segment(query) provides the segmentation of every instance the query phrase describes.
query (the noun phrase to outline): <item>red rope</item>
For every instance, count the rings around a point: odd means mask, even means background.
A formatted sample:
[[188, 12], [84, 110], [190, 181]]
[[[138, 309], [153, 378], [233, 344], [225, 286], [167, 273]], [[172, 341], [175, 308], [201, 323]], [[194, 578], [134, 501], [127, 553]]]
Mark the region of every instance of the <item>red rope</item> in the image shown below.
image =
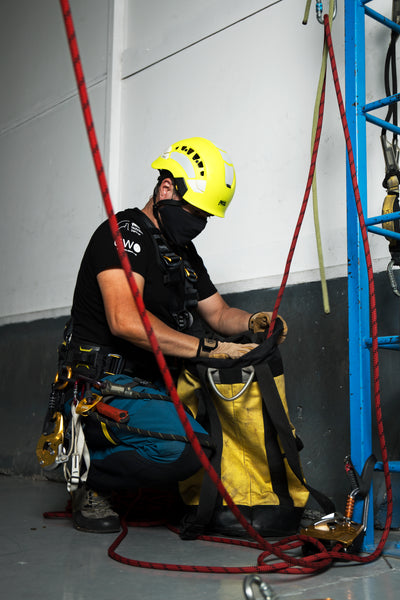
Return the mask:
[[291, 265], [298, 239], [308, 203], [310, 193], [314, 176], [322, 128], [325, 99], [326, 77], [325, 73], [321, 94], [316, 131], [308, 177], [305, 191], [298, 219], [289, 251], [282, 280], [272, 314], [271, 321], [267, 337], [272, 335], [274, 328], [280, 305], [290, 272]]
[[380, 555], [388, 537], [392, 519], [393, 503], [387, 450], [383, 426], [380, 393], [379, 359], [378, 350], [378, 335], [376, 301], [374, 278], [372, 262], [368, 238], [357, 179], [357, 175], [351, 141], [347, 122], [346, 113], [340, 87], [333, 47], [328, 16], [324, 15], [324, 21], [325, 33], [327, 42], [333, 78], [344, 132], [351, 176], [357, 210], [364, 248], [368, 275], [370, 306], [372, 342], [373, 382], [375, 408], [381, 453], [382, 457], [387, 497], [387, 516], [383, 534], [377, 548], [370, 558], [372, 560]]
[[[203, 466], [239, 522], [255, 541], [250, 547], [264, 550], [258, 559], [258, 565], [250, 567], [216, 567], [185, 565], [174, 565], [129, 559], [117, 554], [115, 550], [127, 534], [127, 524], [123, 520], [123, 530], [108, 550], [109, 556], [125, 564], [155, 569], [215, 573], [235, 573], [264, 572], [297, 573], [310, 574], [325, 568], [331, 564], [334, 558], [366, 562], [378, 556], [378, 550], [372, 555], [363, 559], [357, 556], [350, 556], [338, 550], [327, 552], [320, 542], [307, 537], [295, 536], [272, 544], [263, 539], [242, 515], [230, 496], [203, 451], [192, 429], [178, 395], [169, 370], [159, 346], [130, 266], [129, 260], [125, 252], [117, 221], [113, 210], [92, 116], [74, 26], [68, 0], [60, 0], [71, 55], [86, 127], [98, 179], [112, 234], [116, 243], [118, 254], [129, 284], [141, 318], [166, 386], [175, 406], [186, 433]], [[288, 276], [291, 262], [304, 215], [313, 178], [322, 124], [325, 84], [321, 99], [318, 123], [309, 176], [299, 219], [290, 251], [282, 283], [274, 309], [273, 320], [275, 320]], [[297, 558], [285, 553], [300, 547], [304, 541], [315, 544], [320, 553], [301, 558]], [[235, 545], [246, 545], [246, 542], [221, 538], [211, 538], [203, 536], [199, 539], [211, 539]], [[282, 563], [265, 564], [266, 560], [272, 556], [282, 559]], [[325, 25], [327, 39], [330, 44], [329, 25], [326, 20]], [[331, 47], [330, 56], [334, 53]]]

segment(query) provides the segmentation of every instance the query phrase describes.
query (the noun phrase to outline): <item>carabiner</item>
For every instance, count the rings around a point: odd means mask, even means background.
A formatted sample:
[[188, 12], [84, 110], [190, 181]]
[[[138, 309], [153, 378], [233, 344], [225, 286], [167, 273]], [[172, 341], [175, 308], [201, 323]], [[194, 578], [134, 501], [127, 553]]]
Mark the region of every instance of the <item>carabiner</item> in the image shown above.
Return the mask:
[[250, 574], [245, 577], [243, 584], [243, 589], [246, 600], [255, 600], [255, 597], [253, 589], [254, 583], [258, 586], [262, 595], [263, 600], [277, 600], [277, 597], [270, 586], [265, 582], [263, 582], [260, 576]]
[[[319, 0], [316, 0], [316, 13], [317, 19], [319, 23], [324, 24], [323, 13], [323, 2]], [[337, 0], [335, 0], [333, 13], [332, 20], [335, 19], [337, 11]]]
[[54, 380], [54, 384], [58, 384], [55, 389], [60, 390], [65, 389], [69, 383], [71, 379], [72, 375], [72, 368], [68, 366], [62, 368], [62, 371], [66, 371], [66, 377], [62, 376], [65, 380], [64, 383], [59, 383], [59, 381], [61, 377], [60, 372], [57, 372], [57, 373]]
[[400, 293], [397, 284], [393, 270], [393, 268], [396, 263], [392, 258], [387, 267], [387, 271], [392, 290], [394, 294], [400, 297]]

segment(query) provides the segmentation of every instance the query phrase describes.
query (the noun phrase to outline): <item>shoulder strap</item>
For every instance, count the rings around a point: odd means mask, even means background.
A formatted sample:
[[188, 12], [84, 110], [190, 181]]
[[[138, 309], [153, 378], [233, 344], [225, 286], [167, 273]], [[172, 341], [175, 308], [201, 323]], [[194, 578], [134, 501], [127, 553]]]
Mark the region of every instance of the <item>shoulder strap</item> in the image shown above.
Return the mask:
[[170, 286], [171, 290], [169, 302], [169, 312], [173, 316], [178, 330], [184, 330], [191, 326], [193, 322], [193, 316], [190, 311], [196, 308], [198, 303], [198, 294], [196, 285], [197, 281], [197, 275], [186, 258], [178, 254], [170, 248], [158, 229], [154, 225], [148, 217], [138, 209], [135, 209], [135, 215], [151, 236], [155, 248], [158, 265], [163, 274], [163, 281], [166, 286]]

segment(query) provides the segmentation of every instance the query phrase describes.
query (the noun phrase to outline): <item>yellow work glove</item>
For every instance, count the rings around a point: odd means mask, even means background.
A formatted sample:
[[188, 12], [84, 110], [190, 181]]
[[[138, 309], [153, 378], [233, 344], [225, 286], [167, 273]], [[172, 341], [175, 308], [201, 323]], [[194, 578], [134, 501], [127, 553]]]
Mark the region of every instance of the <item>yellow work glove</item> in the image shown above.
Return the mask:
[[199, 339], [199, 345], [197, 353], [197, 356], [211, 358], [238, 358], [255, 348], [258, 344], [252, 343], [243, 344], [228, 342], [220, 342], [217, 340], [206, 338]]
[[[272, 319], [272, 312], [257, 312], [250, 317], [248, 326], [249, 330], [255, 333], [267, 331]], [[283, 330], [281, 335], [278, 340], [278, 344], [280, 344], [285, 340], [287, 333], [288, 328], [286, 323], [279, 314], [278, 317], [283, 323]]]

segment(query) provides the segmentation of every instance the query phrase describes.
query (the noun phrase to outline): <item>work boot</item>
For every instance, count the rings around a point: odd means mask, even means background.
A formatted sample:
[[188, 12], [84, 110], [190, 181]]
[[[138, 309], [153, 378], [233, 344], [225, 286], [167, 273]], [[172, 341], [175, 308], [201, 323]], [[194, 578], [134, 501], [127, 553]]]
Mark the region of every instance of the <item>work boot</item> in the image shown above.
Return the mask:
[[120, 522], [118, 514], [111, 508], [110, 496], [90, 489], [85, 486], [83, 486], [76, 491], [72, 493], [72, 513], [73, 525], [77, 530], [94, 533], [113, 533], [120, 531]]

